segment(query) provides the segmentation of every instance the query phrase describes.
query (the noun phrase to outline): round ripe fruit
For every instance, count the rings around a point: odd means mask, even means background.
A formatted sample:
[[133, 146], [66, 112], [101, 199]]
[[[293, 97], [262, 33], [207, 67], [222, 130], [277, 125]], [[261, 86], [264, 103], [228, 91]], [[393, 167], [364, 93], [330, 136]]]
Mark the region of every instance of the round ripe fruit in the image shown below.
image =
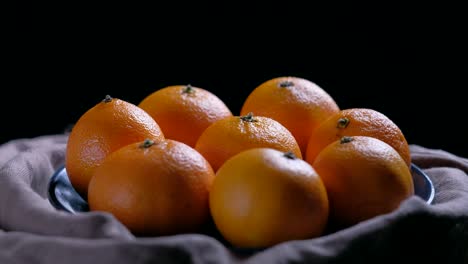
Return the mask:
[[261, 84], [252, 91], [243, 104], [241, 111], [241, 115], [245, 115], [249, 112], [253, 112], [257, 115], [269, 117], [274, 119], [286, 127], [295, 137], [299, 145], [304, 156], [310, 134], [320, 123], [333, 114], [338, 112], [339, 108], [335, 101], [327, 92], [317, 85], [309, 80], [297, 77], [278, 77], [269, 80]]
[[284, 241], [311, 238], [319, 236], [324, 232], [327, 222], [329, 211], [327, 193], [322, 181], [312, 166], [303, 160], [297, 158], [290, 152], [283, 152], [269, 148], [255, 148], [238, 153], [223, 164], [217, 173], [210, 194], [210, 208], [214, 223], [224, 238], [233, 245], [242, 248], [259, 248], [271, 246]]
[[199, 153], [189, 146], [183, 143], [171, 140], [155, 143], [149, 140], [128, 145], [112, 153], [95, 172], [89, 184], [88, 200], [91, 211], [103, 211], [110, 212], [135, 234], [143, 236], [158, 235], [168, 235], [189, 232], [196, 232], [210, 219], [209, 206], [209, 192], [215, 175], [209, 164]]
[[206, 90], [188, 85], [175, 85], [163, 88], [154, 92], [143, 99], [139, 106], [150, 114], [154, 118], [161, 128], [166, 138], [176, 140], [187, 144], [193, 148], [197, 140], [201, 133], [211, 124], [216, 121], [233, 115], [222, 100], [220, 100], [217, 96]]
[[402, 157], [409, 168], [411, 161], [409, 146], [405, 137], [399, 127], [385, 115], [373, 109], [361, 108], [351, 108], [342, 110], [321, 123], [310, 136], [305, 158], [311, 165], [320, 151], [329, 144], [339, 139], [344, 136], [370, 136], [381, 140], [392, 146]]
[[337, 226], [345, 227], [376, 216], [390, 212], [397, 208], [403, 200], [413, 195], [414, 189], [411, 172], [408, 166], [396, 150], [386, 143], [376, 138], [364, 136], [356, 136], [352, 137], [344, 137], [330, 144], [321, 151], [312, 165], [324, 182], [330, 203], [330, 217]]
[[302, 158], [300, 149], [293, 135], [282, 125], [278, 122], [268, 117], [255, 116], [251, 113], [244, 116], [233, 116], [218, 121], [209, 126], [202, 134], [197, 141], [195, 148], [198, 151], [208, 160], [215, 171], [230, 157], [244, 150], [257, 147], [268, 147], [280, 150], [285, 152], [290, 151], [294, 153], [297, 157]]
[[87, 190], [89, 182], [94, 171], [110, 153], [128, 144], [135, 142], [142, 141], [146, 138], [152, 138], [157, 141], [165, 139], [158, 125], [146, 112], [137, 106], [123, 100], [106, 96], [106, 98], [84, 113], [75, 124], [69, 136], [66, 148], [66, 155], [65, 166], [72, 185], [83, 197], [87, 197]]

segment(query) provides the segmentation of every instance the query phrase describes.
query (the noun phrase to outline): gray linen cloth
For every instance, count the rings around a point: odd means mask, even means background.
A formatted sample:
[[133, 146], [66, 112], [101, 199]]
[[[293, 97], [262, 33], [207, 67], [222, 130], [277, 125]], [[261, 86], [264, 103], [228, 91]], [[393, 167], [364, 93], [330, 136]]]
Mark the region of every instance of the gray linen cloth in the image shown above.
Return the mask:
[[409, 198], [394, 212], [374, 218], [351, 227], [313, 239], [287, 242], [262, 250], [254, 251], [245, 251], [234, 249], [212, 236], [205, 234], [185, 234], [161, 237], [135, 237], [109, 213], [91, 212], [72, 214], [55, 209], [47, 198], [47, 187], [51, 175], [63, 164], [67, 135], [47, 135], [36, 138], [13, 140], [0, 145], [0, 264], [16, 263], [20, 264], [45, 263], [200, 263], [409, 263], [468, 263], [468, 159], [454, 155], [446, 151], [426, 148], [411, 144], [412, 161], [426, 172], [435, 184], [436, 192], [433, 204], [429, 205], [417, 196]]

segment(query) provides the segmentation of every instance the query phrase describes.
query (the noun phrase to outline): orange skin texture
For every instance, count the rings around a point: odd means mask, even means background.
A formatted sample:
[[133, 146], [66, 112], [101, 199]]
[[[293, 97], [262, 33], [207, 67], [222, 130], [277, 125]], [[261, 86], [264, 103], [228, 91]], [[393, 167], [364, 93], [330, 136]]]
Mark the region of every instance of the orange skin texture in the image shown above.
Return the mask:
[[242, 152], [229, 159], [217, 172], [210, 194], [210, 209], [215, 224], [225, 239], [235, 246], [243, 248], [264, 248], [284, 241], [317, 237], [323, 233], [327, 223], [329, 208], [326, 190], [320, 178], [313, 168], [305, 161], [297, 158], [291, 159], [284, 156], [284, 152], [269, 148], [254, 148]]
[[[245, 101], [241, 109], [241, 116], [251, 112], [259, 116], [264, 116], [272, 118], [284, 125], [295, 137], [301, 149], [303, 156], [305, 156], [308, 140], [313, 130], [323, 121], [340, 110], [333, 98], [324, 90], [313, 82], [302, 78], [289, 76], [291, 77], [279, 77], [271, 79], [261, 84], [251, 92]], [[285, 88], [285, 84], [291, 84]]]
[[101, 101], [82, 115], [76, 123], [69, 135], [66, 150], [66, 157], [65, 164], [67, 173], [73, 186], [81, 196], [86, 197], [89, 182], [94, 171], [110, 153], [128, 144], [140, 141], [149, 138], [159, 141], [164, 139], [164, 135], [156, 122], [145, 111], [133, 104], [119, 99], [114, 98], [109, 102]]
[[140, 236], [147, 236], [168, 235], [198, 231], [210, 219], [209, 206], [209, 191], [212, 185], [215, 175], [209, 163], [197, 152], [189, 146], [183, 143], [171, 140], [166, 140], [143, 149], [141, 142], [128, 145], [112, 153], [94, 173], [89, 186], [88, 202], [92, 211], [101, 211], [110, 212], [126, 226], [133, 233]]
[[222, 100], [212, 93], [206, 90], [196, 87], [189, 86], [191, 90], [187, 90], [187, 85], [176, 85], [163, 88], [152, 93], [142, 100], [139, 106], [150, 114], [154, 118], [161, 128], [166, 138], [176, 140], [187, 144], [193, 148], [198, 138], [205, 129], [211, 124], [218, 120], [232, 116], [232, 113]]
[[244, 121], [240, 116], [233, 116], [218, 121], [209, 126], [202, 134], [197, 141], [195, 148], [198, 151], [208, 160], [215, 171], [230, 157], [244, 150], [257, 147], [269, 147], [285, 152], [290, 151], [294, 153], [297, 157], [302, 158], [300, 149], [294, 137], [291, 132], [278, 122], [268, 117], [253, 116], [254, 122]]
[[330, 218], [339, 226], [346, 227], [382, 214], [390, 213], [397, 208], [401, 202], [414, 194], [414, 186], [410, 169], [400, 155], [390, 145], [376, 138], [364, 136], [354, 136], [351, 142], [343, 143], [339, 140], [328, 145], [317, 157], [312, 165], [323, 181], [327, 190], [330, 206]]
[[[392, 146], [398, 152], [409, 167], [411, 163], [411, 159], [409, 146], [405, 137], [400, 129], [393, 121], [383, 114], [373, 109], [359, 108], [352, 108], [342, 110], [325, 121], [310, 135], [309, 142], [306, 153], [305, 158], [311, 165], [319, 152], [329, 144], [339, 139], [344, 136], [368, 136], [377, 138]], [[350, 122], [343, 128], [339, 126], [339, 120], [346, 117]]]

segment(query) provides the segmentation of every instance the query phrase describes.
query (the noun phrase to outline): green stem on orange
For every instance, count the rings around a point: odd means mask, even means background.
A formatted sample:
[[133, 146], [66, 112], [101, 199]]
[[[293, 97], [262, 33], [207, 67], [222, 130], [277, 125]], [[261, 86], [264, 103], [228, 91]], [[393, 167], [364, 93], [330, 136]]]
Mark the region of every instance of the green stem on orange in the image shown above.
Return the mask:
[[284, 88], [290, 87], [294, 86], [294, 83], [291, 81], [283, 81], [279, 83], [279, 87]]
[[111, 102], [113, 98], [109, 95], [106, 95], [104, 99], [103, 98], [102, 102], [107, 103]]
[[251, 113], [250, 111], [247, 115], [243, 116], [240, 117], [241, 120], [247, 122], [258, 122], [256, 121], [258, 120], [254, 119], [252, 111]]
[[354, 140], [354, 138], [349, 136], [344, 136], [340, 139], [340, 143], [343, 144], [348, 143]]
[[345, 128], [349, 125], [350, 121], [348, 118], [344, 117], [342, 118], [340, 118], [337, 123], [337, 128], [343, 129], [344, 128]]
[[149, 139], [146, 139], [142, 142], [144, 143], [141, 143], [139, 147], [143, 149], [149, 148], [150, 147], [156, 143], [154, 141]]
[[187, 85], [186, 86], [182, 92], [182, 93], [191, 94], [195, 92], [195, 89], [189, 84]]
[[284, 152], [283, 156], [289, 159], [292, 159], [293, 160], [297, 158], [295, 154], [293, 152], [289, 151], [288, 152]]

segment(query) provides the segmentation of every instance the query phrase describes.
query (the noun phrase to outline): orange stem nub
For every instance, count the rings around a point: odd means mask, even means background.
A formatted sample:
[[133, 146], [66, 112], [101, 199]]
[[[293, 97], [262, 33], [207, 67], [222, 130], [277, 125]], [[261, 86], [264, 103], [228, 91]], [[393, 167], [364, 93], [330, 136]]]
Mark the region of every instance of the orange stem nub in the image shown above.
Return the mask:
[[112, 101], [113, 98], [109, 95], [106, 95], [104, 99], [102, 100], [104, 103], [108, 103]]
[[343, 136], [340, 140], [340, 142], [341, 144], [348, 143], [354, 140], [354, 138], [349, 136]]
[[182, 93], [191, 94], [195, 92], [195, 89], [189, 84], [187, 85], [186, 86], [182, 92]]
[[258, 120], [254, 119], [252, 111], [251, 113], [250, 111], [247, 115], [243, 116], [242, 116], [239, 118], [243, 121], [250, 122], [258, 122], [256, 121]]
[[342, 129], [347, 127], [349, 125], [350, 121], [348, 118], [344, 117], [342, 118], [341, 118], [338, 120], [337, 127], [338, 128]]
[[285, 157], [289, 159], [292, 159], [293, 160], [297, 158], [295, 154], [293, 152], [289, 151], [287, 152], [286, 152], [282, 155]]
[[279, 83], [279, 87], [284, 88], [290, 87], [294, 86], [294, 83], [291, 81], [283, 81]]
[[156, 143], [154, 141], [149, 139], [145, 139], [141, 145], [140, 144], [140, 148], [141, 148], [145, 149], [150, 147]]

